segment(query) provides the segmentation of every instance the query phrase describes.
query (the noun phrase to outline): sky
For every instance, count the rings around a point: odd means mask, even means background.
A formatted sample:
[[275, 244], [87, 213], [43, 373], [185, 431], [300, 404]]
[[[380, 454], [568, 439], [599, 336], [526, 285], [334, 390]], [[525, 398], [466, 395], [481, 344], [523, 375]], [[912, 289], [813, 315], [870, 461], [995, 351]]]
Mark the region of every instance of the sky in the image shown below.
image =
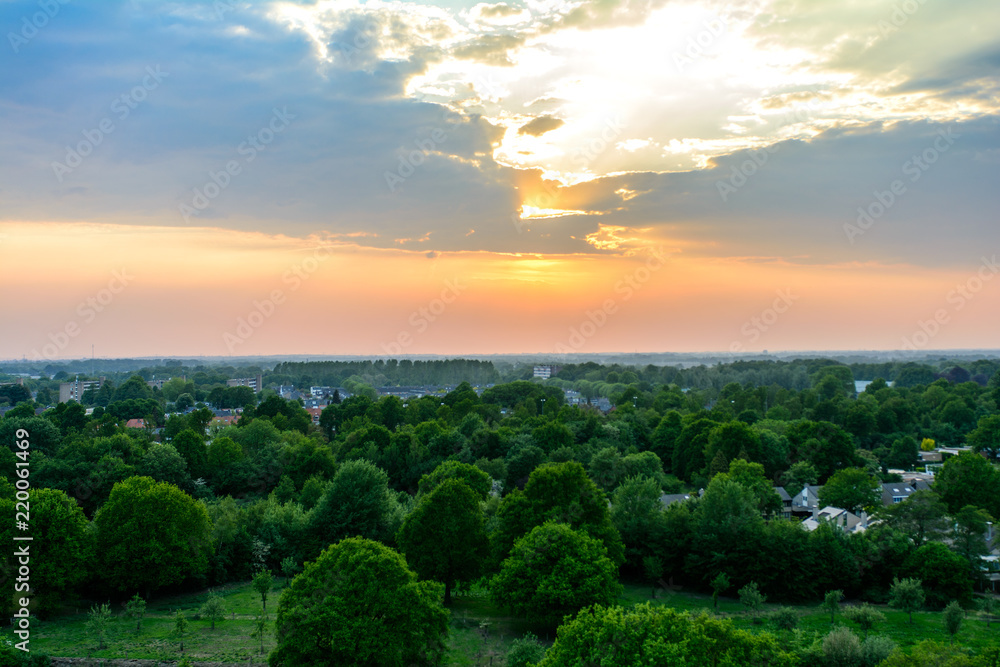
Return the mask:
[[335, 355], [651, 352], [998, 348], [1000, 285], [1000, 14], [991, 0], [507, 0], [498, 3], [317, 1], [0, 0], [0, 282], [3, 287], [0, 358], [314, 354]]

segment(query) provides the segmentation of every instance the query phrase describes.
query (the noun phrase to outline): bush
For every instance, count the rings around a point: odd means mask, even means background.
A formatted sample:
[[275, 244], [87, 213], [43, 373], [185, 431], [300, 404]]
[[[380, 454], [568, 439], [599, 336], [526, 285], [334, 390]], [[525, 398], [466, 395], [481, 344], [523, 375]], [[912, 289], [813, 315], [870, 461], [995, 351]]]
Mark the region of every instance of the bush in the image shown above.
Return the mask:
[[873, 635], [865, 640], [861, 645], [861, 653], [862, 663], [867, 667], [874, 667], [890, 656], [896, 647], [896, 643], [888, 637], [879, 635]]
[[529, 632], [523, 638], [513, 641], [506, 657], [506, 663], [507, 667], [527, 667], [540, 661], [545, 657], [545, 650], [543, 646], [533, 634]]
[[798, 615], [794, 609], [787, 607], [782, 607], [772, 613], [770, 618], [777, 628], [781, 630], [791, 630], [795, 629], [798, 623], [799, 619]]
[[826, 662], [831, 667], [855, 667], [862, 664], [862, 648], [857, 636], [846, 627], [838, 627], [831, 631], [823, 640], [823, 651]]

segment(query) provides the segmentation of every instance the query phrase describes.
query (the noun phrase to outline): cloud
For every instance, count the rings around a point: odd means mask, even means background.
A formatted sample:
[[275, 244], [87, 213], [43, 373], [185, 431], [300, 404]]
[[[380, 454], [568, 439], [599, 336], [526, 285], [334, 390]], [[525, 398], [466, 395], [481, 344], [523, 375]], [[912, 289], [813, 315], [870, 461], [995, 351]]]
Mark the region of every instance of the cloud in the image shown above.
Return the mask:
[[566, 121], [550, 116], [540, 116], [521, 126], [518, 130], [518, 134], [525, 134], [536, 137], [556, 129], [564, 125]]

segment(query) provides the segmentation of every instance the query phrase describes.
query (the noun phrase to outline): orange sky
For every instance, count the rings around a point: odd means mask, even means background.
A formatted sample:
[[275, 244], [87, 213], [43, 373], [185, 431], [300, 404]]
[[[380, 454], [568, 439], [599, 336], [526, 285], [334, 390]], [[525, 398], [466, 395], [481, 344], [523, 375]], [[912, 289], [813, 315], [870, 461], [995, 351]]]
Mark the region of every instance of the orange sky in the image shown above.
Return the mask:
[[942, 322], [933, 338], [915, 340], [919, 348], [989, 347], [1000, 320], [995, 304], [1000, 281], [976, 283], [976, 265], [964, 272], [875, 265], [815, 266], [749, 260], [692, 258], [679, 251], [658, 258], [644, 251], [628, 257], [506, 255], [482, 252], [441, 253], [432, 258], [422, 254], [208, 228], [185, 229], [73, 224], [2, 224], [0, 280], [6, 286], [5, 311], [17, 314], [4, 331], [0, 357], [88, 357], [92, 343], [98, 356], [306, 354], [402, 355], [522, 352], [685, 351], [746, 351], [800, 349], [803, 339], [812, 342], [810, 349], [897, 349], [937, 313]]

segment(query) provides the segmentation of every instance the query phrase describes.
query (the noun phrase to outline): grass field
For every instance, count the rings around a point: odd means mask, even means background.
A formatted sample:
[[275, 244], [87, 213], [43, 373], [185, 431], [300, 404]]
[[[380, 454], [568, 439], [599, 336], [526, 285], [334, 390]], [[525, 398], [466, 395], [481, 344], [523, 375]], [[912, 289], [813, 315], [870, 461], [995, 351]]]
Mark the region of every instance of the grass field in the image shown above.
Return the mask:
[[[33, 623], [31, 649], [51, 656], [177, 660], [181, 656], [179, 639], [174, 635], [174, 613], [182, 610], [190, 620], [184, 642], [185, 653], [193, 660], [245, 664], [263, 662], [274, 645], [272, 620], [263, 643], [250, 637], [254, 619], [260, 608], [260, 600], [248, 582], [214, 589], [225, 601], [228, 616], [212, 631], [207, 620], [195, 618], [209, 592], [158, 598], [150, 602], [140, 633], [136, 635], [134, 625], [125, 619], [113, 620], [105, 648], [98, 651], [96, 638], [88, 631], [86, 612], [64, 614], [47, 621]], [[531, 631], [547, 644], [554, 638], [552, 630], [530, 626], [493, 605], [483, 589], [475, 588], [470, 592], [456, 596], [452, 605], [450, 648], [445, 664], [463, 667], [483, 665], [501, 666], [512, 641]], [[889, 636], [903, 647], [924, 639], [948, 642], [941, 613], [935, 612], [916, 612], [911, 626], [905, 613], [886, 607], [879, 607], [887, 619], [872, 632]], [[693, 613], [711, 612], [712, 601], [709, 596], [678, 590], [654, 590], [647, 586], [626, 584], [620, 603], [628, 605], [649, 601]], [[969, 613], [956, 639], [958, 643], [978, 651], [1000, 640], [1000, 623], [988, 628], [983, 618]], [[820, 638], [830, 630], [830, 615], [815, 605], [793, 606], [799, 616], [799, 629]], [[736, 600], [720, 597], [719, 614], [752, 631], [769, 630], [787, 639], [788, 633], [779, 632], [767, 621], [759, 625], [751, 623]], [[283, 583], [279, 578], [267, 601], [272, 619]], [[838, 615], [836, 622], [851, 627], [850, 623]], [[779, 605], [766, 605], [769, 612]]]

